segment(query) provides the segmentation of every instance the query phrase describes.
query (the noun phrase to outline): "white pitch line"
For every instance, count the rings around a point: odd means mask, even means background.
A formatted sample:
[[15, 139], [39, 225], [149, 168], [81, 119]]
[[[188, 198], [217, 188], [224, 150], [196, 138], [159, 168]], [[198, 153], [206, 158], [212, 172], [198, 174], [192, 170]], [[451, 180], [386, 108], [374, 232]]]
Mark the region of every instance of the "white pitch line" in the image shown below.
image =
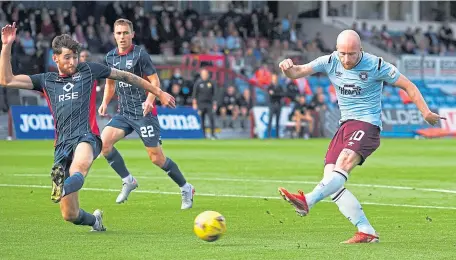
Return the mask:
[[[215, 178], [193, 177], [187, 177], [191, 180], [206, 181], [235, 182], [252, 182], [250, 183], [259, 182], [264, 183], [299, 184], [311, 184], [316, 185], [320, 182], [306, 181], [287, 180], [259, 179], [251, 179], [229, 178]], [[362, 187], [375, 188], [385, 189], [408, 190], [423, 191], [428, 192], [445, 193], [456, 194], [456, 190], [439, 189], [431, 188], [421, 188], [402, 186], [379, 185], [371, 184], [365, 184], [347, 183], [346, 186]], [[12, 177], [49, 177], [49, 174], [13, 174]], [[107, 176], [99, 175], [90, 175], [89, 173], [89, 178], [119, 179], [119, 177], [114, 175]], [[167, 179], [167, 177], [140, 176], [135, 176], [135, 178], [142, 179]]]
[[[398, 204], [393, 204], [370, 202], [361, 202], [361, 204], [368, 205], [397, 207], [412, 208], [440, 209], [449, 210], [456, 210], [456, 207], [434, 206], [420, 205]], [[202, 193], [196, 193], [196, 196], [215, 197], [243, 198], [262, 199], [272, 199], [277, 200], [282, 199], [278, 196], [274, 197], [270, 196], [240, 195], [236, 194], [224, 194]], [[32, 185], [10, 184], [1, 184], [0, 182], [0, 187], [30, 188], [50, 189], [50, 186], [40, 185]], [[154, 194], [179, 195], [181, 194], [177, 192], [170, 192], [154, 190], [136, 190], [132, 192]], [[111, 192], [119, 192], [119, 189], [93, 188], [82, 188], [82, 190], [92, 191]], [[323, 200], [322, 202], [331, 203], [333, 202], [328, 200]]]

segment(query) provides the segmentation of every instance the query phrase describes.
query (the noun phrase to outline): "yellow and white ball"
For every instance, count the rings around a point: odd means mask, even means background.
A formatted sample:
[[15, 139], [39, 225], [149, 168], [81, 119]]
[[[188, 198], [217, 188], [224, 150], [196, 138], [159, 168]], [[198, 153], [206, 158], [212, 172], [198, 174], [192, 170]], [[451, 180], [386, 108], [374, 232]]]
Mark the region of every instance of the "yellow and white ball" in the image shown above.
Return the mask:
[[195, 219], [194, 224], [194, 231], [197, 236], [201, 239], [208, 242], [213, 242], [219, 239], [226, 231], [226, 222], [224, 217], [219, 213], [215, 211], [204, 211], [198, 215]]

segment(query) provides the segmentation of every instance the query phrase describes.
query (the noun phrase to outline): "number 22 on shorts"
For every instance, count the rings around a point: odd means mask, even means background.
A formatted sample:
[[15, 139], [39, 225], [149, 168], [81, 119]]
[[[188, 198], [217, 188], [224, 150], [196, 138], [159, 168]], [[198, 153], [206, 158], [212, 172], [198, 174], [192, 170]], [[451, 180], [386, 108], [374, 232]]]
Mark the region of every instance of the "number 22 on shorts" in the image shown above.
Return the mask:
[[155, 136], [154, 131], [154, 129], [152, 125], [147, 125], [149, 126], [144, 126], [140, 128], [141, 134], [142, 137], [145, 138], [149, 137], [153, 137]]

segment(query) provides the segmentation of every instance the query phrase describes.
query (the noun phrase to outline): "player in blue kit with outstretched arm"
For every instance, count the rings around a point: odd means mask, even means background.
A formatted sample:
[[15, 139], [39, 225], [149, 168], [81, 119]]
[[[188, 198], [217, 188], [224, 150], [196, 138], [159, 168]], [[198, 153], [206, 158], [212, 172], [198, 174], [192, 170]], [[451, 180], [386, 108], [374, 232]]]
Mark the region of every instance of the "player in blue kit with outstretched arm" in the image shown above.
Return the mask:
[[17, 28], [14, 23], [2, 28], [2, 47], [0, 59], [0, 83], [3, 87], [26, 89], [43, 92], [45, 96], [54, 119], [55, 127], [55, 141], [54, 164], [51, 173], [52, 184], [51, 199], [56, 203], [60, 202], [61, 213], [64, 219], [77, 225], [91, 226], [93, 231], [106, 231], [101, 218], [103, 213], [99, 208], [92, 215], [79, 208], [78, 192], [82, 187], [93, 161], [99, 154], [102, 146], [96, 119], [96, 91], [94, 87], [94, 80], [107, 78], [122, 81], [139, 86], [158, 96], [163, 104], [175, 107], [175, 102], [173, 97], [156, 86], [133, 74], [108, 67], [97, 63], [86, 62], [78, 63], [80, 45], [69, 36], [65, 34], [55, 37], [52, 43], [53, 59], [57, 65], [58, 73], [52, 72], [30, 75], [13, 75], [10, 61], [11, 57], [11, 49], [16, 37]]
[[279, 192], [283, 198], [292, 204], [299, 215], [305, 216], [314, 205], [330, 195], [342, 213], [358, 230], [353, 238], [343, 242], [349, 244], [379, 242], [379, 236], [368, 220], [359, 202], [353, 194], [343, 186], [348, 179], [349, 174], [357, 165], [361, 165], [380, 145], [380, 133], [382, 128], [381, 113], [381, 101], [383, 81], [396, 86], [406, 91], [425, 119], [429, 124], [434, 125], [441, 119], [446, 119], [432, 112], [428, 107], [417, 87], [398, 71], [396, 67], [379, 57], [363, 52], [359, 35], [354, 30], [345, 30], [338, 35], [336, 51], [329, 55], [323, 56], [305, 65], [294, 65], [290, 58], [283, 61], [278, 65], [285, 75], [291, 79], [295, 79], [308, 76], [315, 73], [326, 73], [336, 89], [336, 93], [341, 113], [340, 127], [330, 143], [325, 159], [324, 176], [320, 183], [309, 193], [305, 194], [300, 190], [296, 195], [283, 188], [279, 188]]
[[[124, 82], [107, 79], [102, 103], [99, 109], [99, 115], [106, 115], [107, 106], [116, 92], [118, 99], [118, 113], [111, 119], [103, 130], [101, 136], [103, 143], [102, 153], [110, 165], [116, 172], [122, 180], [122, 189], [116, 200], [118, 204], [126, 201], [131, 191], [138, 187], [138, 182], [128, 170], [121, 155], [113, 145], [134, 131], [135, 131], [142, 140], [151, 161], [160, 168], [181, 188], [181, 209], [188, 209], [193, 206], [194, 187], [188, 183], [176, 163], [170, 158], [165, 156], [161, 145], [160, 130], [156, 107], [154, 106], [155, 96], [134, 84], [128, 84]], [[150, 57], [142, 47], [133, 44], [134, 33], [131, 21], [122, 18], [115, 21], [113, 28], [117, 47], [109, 52], [105, 58], [106, 65], [110, 67], [115, 68], [133, 73], [140, 77], [145, 78], [156, 86], [160, 86], [160, 81]]]

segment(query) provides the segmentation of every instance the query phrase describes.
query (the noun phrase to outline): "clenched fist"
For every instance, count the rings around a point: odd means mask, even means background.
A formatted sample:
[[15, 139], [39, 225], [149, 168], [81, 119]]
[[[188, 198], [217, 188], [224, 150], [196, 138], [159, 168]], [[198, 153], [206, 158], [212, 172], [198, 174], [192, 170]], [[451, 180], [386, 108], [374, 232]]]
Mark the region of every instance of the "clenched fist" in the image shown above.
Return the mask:
[[294, 65], [293, 61], [290, 59], [286, 59], [279, 63], [279, 65], [280, 69], [284, 72], [293, 67]]

